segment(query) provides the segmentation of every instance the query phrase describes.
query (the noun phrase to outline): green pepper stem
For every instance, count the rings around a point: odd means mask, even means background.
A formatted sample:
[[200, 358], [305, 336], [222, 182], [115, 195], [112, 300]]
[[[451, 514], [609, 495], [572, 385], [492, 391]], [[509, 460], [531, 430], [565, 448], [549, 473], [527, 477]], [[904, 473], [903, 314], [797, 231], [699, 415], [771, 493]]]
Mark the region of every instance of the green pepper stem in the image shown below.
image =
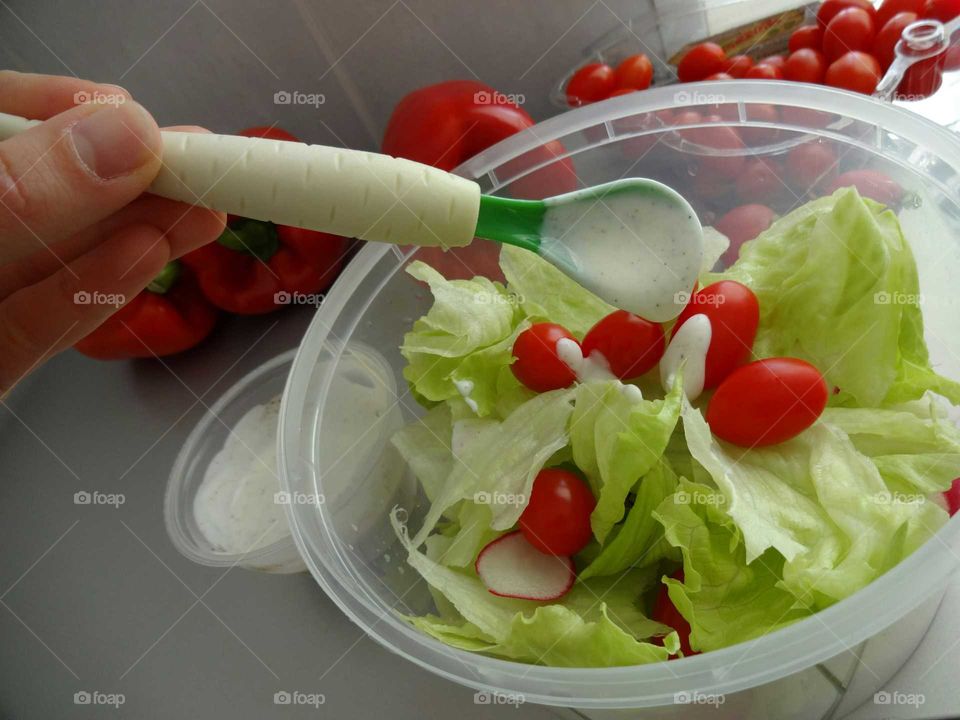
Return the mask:
[[226, 228], [217, 240], [219, 244], [229, 249], [251, 255], [264, 262], [268, 261], [279, 250], [280, 243], [276, 227], [273, 223], [249, 219], [243, 219]]
[[151, 292], [157, 294], [164, 294], [170, 290], [176, 283], [181, 273], [181, 267], [179, 261], [172, 261], [167, 263], [158, 275], [148, 284], [146, 289]]

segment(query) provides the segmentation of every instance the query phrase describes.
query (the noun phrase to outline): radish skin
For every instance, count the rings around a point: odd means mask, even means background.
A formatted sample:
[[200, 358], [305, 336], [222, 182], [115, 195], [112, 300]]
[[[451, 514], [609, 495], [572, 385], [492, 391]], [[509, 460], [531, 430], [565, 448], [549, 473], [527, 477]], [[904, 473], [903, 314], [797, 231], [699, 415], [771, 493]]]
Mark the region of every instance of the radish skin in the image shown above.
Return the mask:
[[[318, 145], [237, 136], [163, 131], [163, 166], [150, 188], [152, 194], [245, 217], [367, 240], [422, 246], [461, 247], [472, 242], [479, 212], [480, 190], [476, 183], [412, 161], [377, 154]], [[0, 141], [38, 123], [0, 112]]]

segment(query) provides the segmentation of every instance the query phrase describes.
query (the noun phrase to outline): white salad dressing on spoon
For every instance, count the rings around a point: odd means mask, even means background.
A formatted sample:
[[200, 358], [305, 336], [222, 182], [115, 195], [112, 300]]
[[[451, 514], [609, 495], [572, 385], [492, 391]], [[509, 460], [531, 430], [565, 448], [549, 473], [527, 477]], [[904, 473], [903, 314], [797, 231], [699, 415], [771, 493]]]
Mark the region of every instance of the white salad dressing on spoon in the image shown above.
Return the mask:
[[670, 342], [660, 362], [660, 373], [661, 383], [665, 391], [669, 391], [680, 366], [684, 363], [683, 378], [683, 390], [689, 401], [694, 401], [704, 390], [706, 357], [712, 336], [712, 326], [707, 315], [700, 313], [692, 316], [680, 327]]
[[695, 212], [683, 198], [666, 186], [648, 180], [636, 188], [628, 184], [637, 180], [625, 181], [625, 189], [610, 191], [600, 199], [589, 189], [545, 200], [547, 208], [541, 228], [540, 255], [567, 271], [586, 287], [617, 307], [625, 309], [651, 321], [662, 322], [675, 318], [684, 307], [677, 297], [690, 292], [700, 272], [703, 254], [703, 231]]
[[581, 346], [574, 340], [567, 338], [560, 338], [556, 344], [557, 356], [573, 371], [579, 382], [599, 381], [616, 381], [620, 386], [621, 391], [631, 402], [638, 402], [644, 398], [639, 387], [623, 383], [610, 371], [608, 362], [602, 354], [595, 350], [586, 357], [583, 356]]

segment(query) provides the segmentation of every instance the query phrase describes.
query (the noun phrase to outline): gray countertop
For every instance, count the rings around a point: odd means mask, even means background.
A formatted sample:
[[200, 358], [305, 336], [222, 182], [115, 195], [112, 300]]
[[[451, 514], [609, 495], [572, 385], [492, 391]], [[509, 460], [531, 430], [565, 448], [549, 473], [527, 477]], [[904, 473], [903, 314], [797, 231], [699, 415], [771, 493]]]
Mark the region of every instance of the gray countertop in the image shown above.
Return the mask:
[[[200, 567], [181, 557], [167, 538], [162, 515], [162, 499], [172, 459], [205, 408], [241, 376], [269, 358], [297, 344], [309, 319], [309, 311], [295, 309], [268, 318], [230, 319], [199, 349], [163, 364], [153, 361], [99, 363], [71, 352], [54, 359], [19, 386], [0, 410], [0, 659], [0, 716], [5, 718], [104, 717], [166, 718], [361, 717], [420, 717], [425, 701], [438, 714], [466, 719], [499, 717], [512, 708], [475, 705], [472, 691], [438, 678], [383, 650], [342, 615], [307, 574], [280, 576]], [[74, 704], [75, 692], [122, 694], [125, 700], [117, 710]], [[324, 695], [322, 707], [275, 705], [275, 692]], [[123, 494], [122, 505], [75, 505], [74, 494], [80, 491]], [[547, 708], [525, 707], [523, 718], [552, 718]]]

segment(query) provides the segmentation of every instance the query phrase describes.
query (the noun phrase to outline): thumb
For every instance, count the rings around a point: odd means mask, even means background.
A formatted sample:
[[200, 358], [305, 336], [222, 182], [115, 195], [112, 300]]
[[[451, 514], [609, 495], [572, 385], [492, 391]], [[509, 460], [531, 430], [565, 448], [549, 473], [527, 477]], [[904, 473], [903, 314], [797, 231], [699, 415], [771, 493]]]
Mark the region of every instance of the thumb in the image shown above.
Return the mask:
[[144, 192], [160, 168], [161, 138], [156, 123], [143, 107], [131, 100], [117, 105], [81, 105], [58, 115], [0, 144], [0, 261], [12, 260], [64, 239], [113, 213]]

